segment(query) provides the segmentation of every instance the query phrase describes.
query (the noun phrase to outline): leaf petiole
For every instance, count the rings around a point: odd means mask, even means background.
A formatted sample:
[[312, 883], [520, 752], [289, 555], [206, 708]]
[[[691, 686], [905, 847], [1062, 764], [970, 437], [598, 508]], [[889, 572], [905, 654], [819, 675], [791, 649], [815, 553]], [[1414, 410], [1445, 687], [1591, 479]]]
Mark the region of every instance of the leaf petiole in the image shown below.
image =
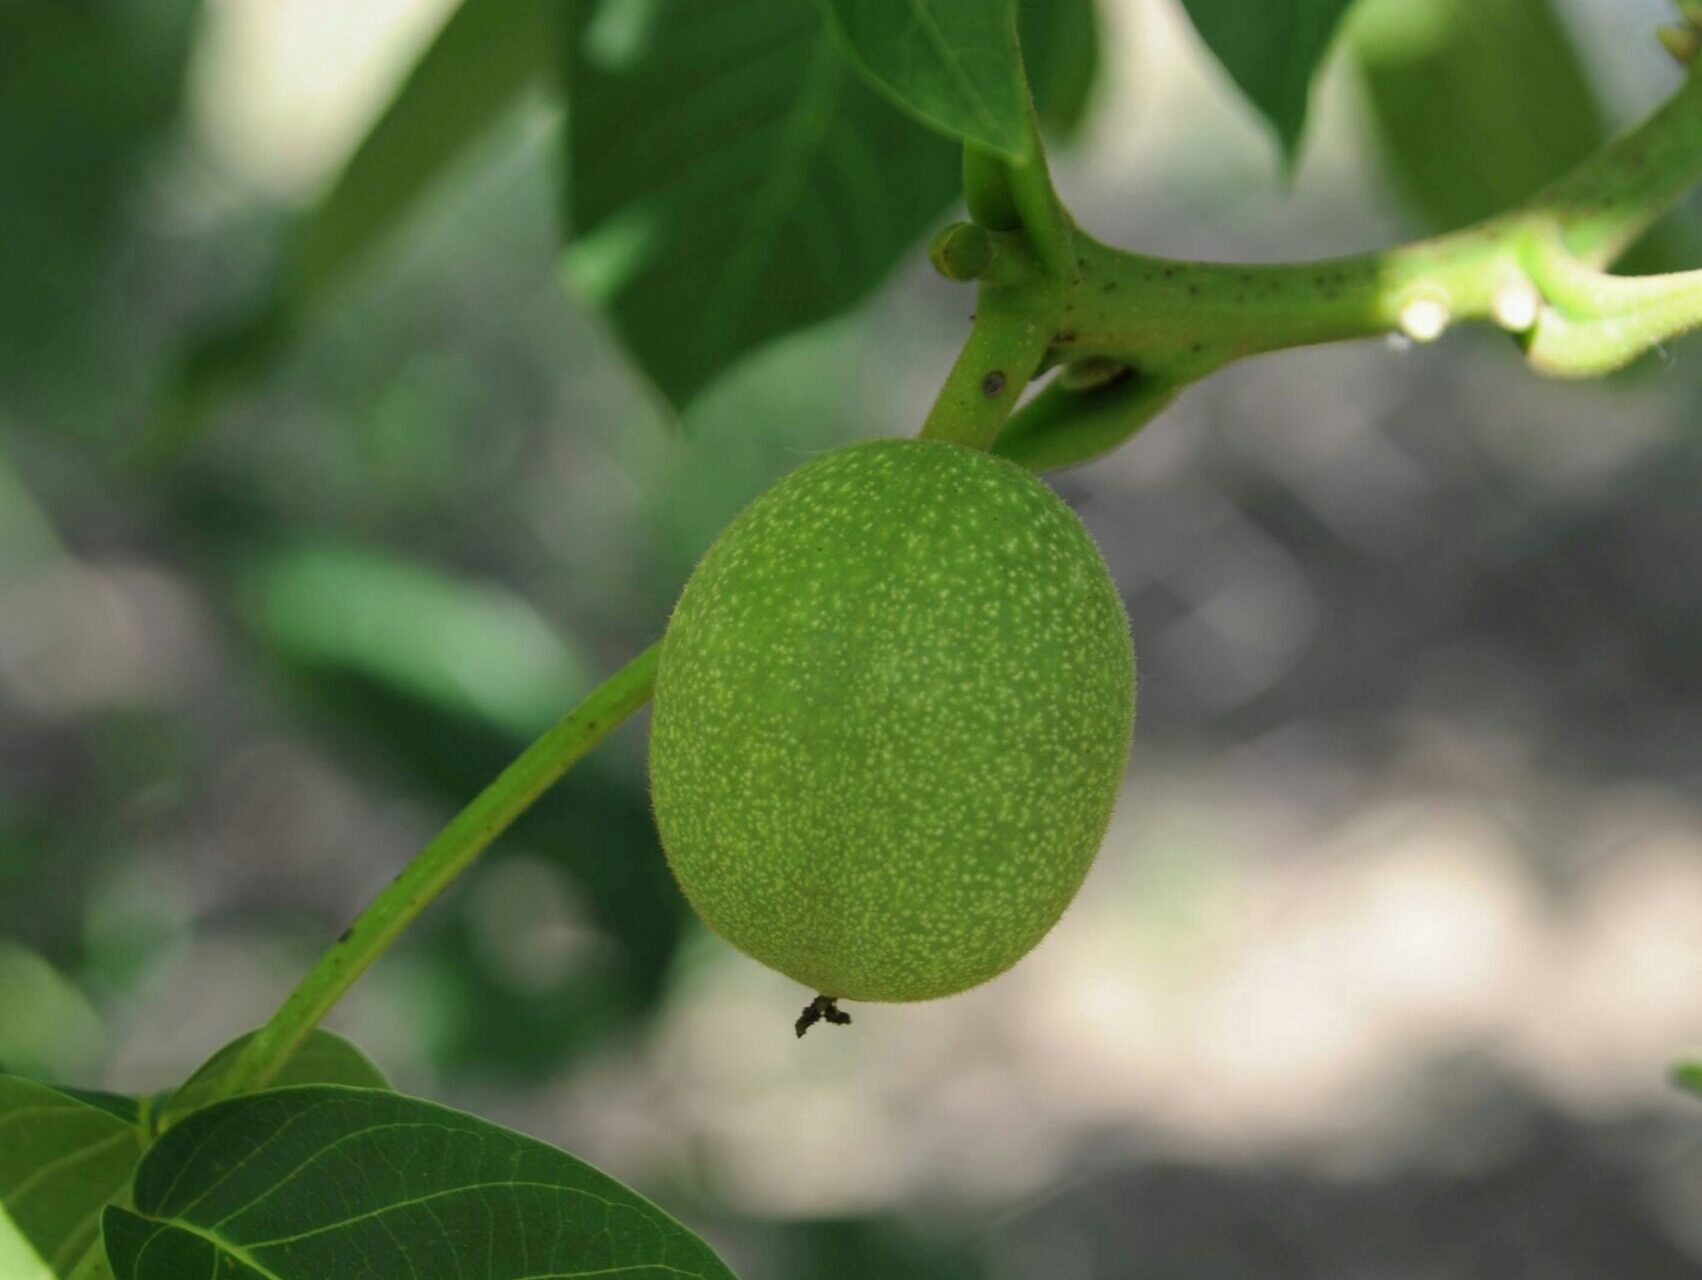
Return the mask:
[[267, 1087], [319, 1022], [374, 961], [501, 833], [580, 759], [647, 701], [652, 693], [660, 645], [658, 641], [630, 660], [527, 748], [443, 828], [379, 894], [335, 944], [322, 955], [265, 1026], [252, 1036], [220, 1081], [210, 1085], [199, 1106]]

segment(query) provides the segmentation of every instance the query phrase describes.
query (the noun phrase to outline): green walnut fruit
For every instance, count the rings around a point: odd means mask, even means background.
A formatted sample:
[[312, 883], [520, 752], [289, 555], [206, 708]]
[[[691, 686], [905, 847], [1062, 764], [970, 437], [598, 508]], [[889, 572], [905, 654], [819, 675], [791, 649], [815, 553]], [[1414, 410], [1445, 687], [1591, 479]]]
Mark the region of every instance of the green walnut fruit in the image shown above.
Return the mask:
[[661, 646], [650, 751], [653, 804], [667, 858], [689, 902], [716, 933], [757, 959], [824, 995], [868, 1001], [920, 1001], [963, 991], [1005, 971], [1043, 938], [1074, 896], [1103, 837], [1126, 762], [1134, 715], [1134, 662], [1127, 618], [1108, 571], [1080, 520], [1047, 488], [1018, 466], [964, 447], [920, 440], [885, 440], [838, 449], [801, 466], [743, 511], [710, 548], [685, 586]]

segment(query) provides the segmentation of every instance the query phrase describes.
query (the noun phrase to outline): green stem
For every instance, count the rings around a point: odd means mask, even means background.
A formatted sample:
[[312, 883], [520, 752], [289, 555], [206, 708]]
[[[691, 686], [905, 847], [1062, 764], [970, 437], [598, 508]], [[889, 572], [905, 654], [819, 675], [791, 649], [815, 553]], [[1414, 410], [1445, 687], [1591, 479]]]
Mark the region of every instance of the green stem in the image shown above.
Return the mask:
[[919, 433], [921, 437], [982, 449], [990, 447], [1023, 391], [1040, 366], [1051, 335], [1049, 326], [1039, 323], [1033, 313], [1003, 290], [985, 287], [981, 291], [979, 309], [969, 336]]
[[1012, 231], [1021, 227], [1022, 220], [1014, 198], [1005, 161], [991, 151], [974, 143], [965, 143], [963, 155], [962, 181], [967, 209], [974, 222], [992, 231]]
[[1068, 386], [1068, 378], [1061, 374], [1010, 417], [997, 436], [991, 451], [1031, 470], [1042, 471], [1100, 457], [1124, 443], [1174, 399], [1180, 387], [1165, 381], [1146, 378], [1125, 368], [1101, 384], [1079, 388]]
[[1044, 272], [1063, 284], [1071, 278], [1073, 225], [1053, 186], [1042, 141], [1031, 104], [1030, 109], [1031, 146], [1029, 160], [1008, 167], [1008, 180], [1013, 201], [1020, 216], [1021, 225]]
[[253, 1036], [213, 1096], [230, 1097], [266, 1087], [328, 1011], [400, 934], [517, 818], [572, 766], [648, 700], [652, 692], [660, 646], [656, 643], [639, 654], [586, 697], [581, 704], [543, 734], [444, 827], [362, 913], [337, 943], [324, 953], [264, 1027]]
[[1692, 72], [1674, 95], [1654, 113], [1604, 147], [1531, 200], [1527, 208], [1548, 212], [1561, 227], [1567, 247], [1582, 261], [1601, 268], [1610, 265], [1702, 177], [1702, 74]]

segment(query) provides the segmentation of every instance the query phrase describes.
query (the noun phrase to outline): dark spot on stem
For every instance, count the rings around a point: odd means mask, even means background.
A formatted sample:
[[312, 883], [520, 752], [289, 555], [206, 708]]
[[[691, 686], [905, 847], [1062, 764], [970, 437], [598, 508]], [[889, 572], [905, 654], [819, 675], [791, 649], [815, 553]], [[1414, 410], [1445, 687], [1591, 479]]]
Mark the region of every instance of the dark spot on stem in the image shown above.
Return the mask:
[[837, 998], [825, 995], [817, 995], [802, 1012], [795, 1023], [796, 1035], [801, 1038], [816, 1022], [825, 1021], [834, 1025], [850, 1025], [852, 1021], [851, 1015], [837, 1008]]
[[343, 944], [347, 943], [352, 935], [353, 929], [353, 924], [343, 930], [338, 936], [336, 940], [338, 944]]
[[983, 394], [990, 398], [996, 397], [1004, 390], [1006, 383], [1005, 374], [1000, 370], [993, 370], [986, 374], [982, 380], [981, 387]]

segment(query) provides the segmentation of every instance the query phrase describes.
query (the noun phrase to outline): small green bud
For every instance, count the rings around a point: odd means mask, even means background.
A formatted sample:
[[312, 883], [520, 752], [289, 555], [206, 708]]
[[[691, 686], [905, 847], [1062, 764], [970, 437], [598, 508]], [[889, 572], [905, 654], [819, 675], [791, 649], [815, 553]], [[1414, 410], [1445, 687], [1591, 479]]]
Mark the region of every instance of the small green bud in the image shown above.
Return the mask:
[[986, 275], [991, 267], [994, 254], [993, 239], [983, 227], [970, 223], [954, 223], [942, 229], [935, 237], [930, 247], [930, 258], [936, 270], [947, 279], [960, 282], [976, 281]]

